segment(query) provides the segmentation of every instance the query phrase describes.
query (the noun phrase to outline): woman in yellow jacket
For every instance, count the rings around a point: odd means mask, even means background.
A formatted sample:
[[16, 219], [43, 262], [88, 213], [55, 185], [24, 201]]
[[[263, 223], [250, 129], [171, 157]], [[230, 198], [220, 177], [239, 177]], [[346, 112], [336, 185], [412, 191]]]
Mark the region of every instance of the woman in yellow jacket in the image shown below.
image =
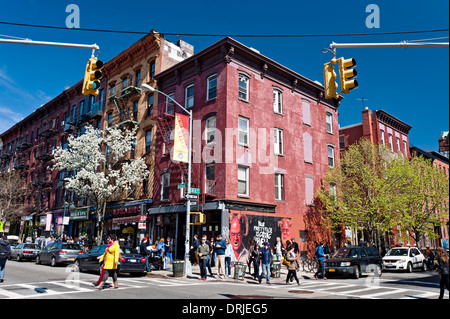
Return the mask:
[[104, 261], [104, 270], [105, 272], [102, 281], [99, 285], [94, 288], [98, 289], [102, 289], [106, 281], [111, 274], [114, 284], [114, 288], [119, 288], [117, 280], [117, 270], [119, 262], [120, 247], [117, 241], [117, 237], [113, 234], [112, 234], [107, 237], [107, 241], [108, 245], [106, 249], [104, 254], [100, 257], [98, 257], [100, 263]]

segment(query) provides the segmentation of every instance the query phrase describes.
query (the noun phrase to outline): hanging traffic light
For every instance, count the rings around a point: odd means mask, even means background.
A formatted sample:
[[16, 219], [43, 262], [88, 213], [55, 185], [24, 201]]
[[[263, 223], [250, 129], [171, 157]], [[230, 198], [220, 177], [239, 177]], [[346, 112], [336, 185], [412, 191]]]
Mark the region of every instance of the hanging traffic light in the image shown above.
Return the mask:
[[99, 93], [100, 83], [99, 79], [101, 78], [102, 74], [101, 70], [100, 70], [103, 66], [103, 62], [96, 58], [92, 58], [87, 62], [84, 80], [82, 90], [82, 94], [86, 96], [91, 95], [97, 96]]
[[357, 71], [353, 68], [356, 67], [356, 62], [354, 58], [344, 59], [343, 57], [338, 59], [339, 65], [340, 88], [340, 94], [347, 93], [351, 92], [349, 91], [358, 87], [358, 82], [353, 79], [357, 77]]
[[334, 69], [334, 65], [337, 63], [337, 59], [333, 59], [329, 62], [324, 64], [323, 74], [324, 74], [325, 99], [335, 98], [336, 99], [340, 96], [336, 92], [338, 84], [336, 81], [337, 77], [336, 71], [335, 73]]

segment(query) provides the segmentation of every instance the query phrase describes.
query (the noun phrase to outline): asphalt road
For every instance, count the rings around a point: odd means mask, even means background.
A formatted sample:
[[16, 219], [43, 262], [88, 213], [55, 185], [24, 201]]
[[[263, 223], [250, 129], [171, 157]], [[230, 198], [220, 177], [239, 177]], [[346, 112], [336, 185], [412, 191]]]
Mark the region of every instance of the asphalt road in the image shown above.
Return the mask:
[[[301, 272], [301, 286], [294, 283], [290, 285], [285, 285], [286, 271], [282, 272], [281, 278], [272, 278], [272, 285], [259, 284], [248, 275], [243, 281], [231, 279], [220, 279], [211, 277], [205, 282], [198, 280], [199, 271], [198, 267], [194, 267], [192, 276], [173, 278], [170, 271], [155, 271], [144, 277], [124, 275], [119, 276], [120, 289], [111, 289], [107, 287], [101, 291], [94, 289], [93, 285], [98, 279], [98, 273], [73, 272], [71, 267], [59, 266], [54, 268], [47, 265], [37, 265], [33, 262], [24, 262], [8, 261], [6, 267], [6, 274], [5, 281], [0, 284], [0, 300], [19, 299], [133, 299], [169, 300], [167, 299], [198, 300], [265, 299], [437, 299], [439, 295], [439, 275], [434, 271], [415, 271], [411, 274], [400, 272], [386, 272], [379, 278], [371, 276], [358, 279], [342, 278], [332, 278], [326, 281], [322, 280], [315, 280], [312, 273]], [[110, 278], [108, 282], [113, 283]]]

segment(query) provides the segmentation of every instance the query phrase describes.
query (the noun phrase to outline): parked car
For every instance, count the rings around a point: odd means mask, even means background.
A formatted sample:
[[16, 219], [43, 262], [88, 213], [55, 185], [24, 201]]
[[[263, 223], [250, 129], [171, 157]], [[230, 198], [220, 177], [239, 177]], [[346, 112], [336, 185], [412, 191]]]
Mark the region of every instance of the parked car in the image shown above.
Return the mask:
[[[136, 249], [132, 248], [121, 248], [120, 251], [122, 257], [119, 261], [119, 273], [124, 273], [145, 274], [146, 270], [145, 257], [139, 254]], [[79, 271], [87, 270], [101, 272], [101, 265], [96, 257], [102, 256], [106, 249], [107, 245], [100, 245], [93, 248], [87, 252], [79, 255], [75, 258], [74, 264], [78, 267]]]
[[29, 260], [36, 259], [37, 256], [40, 251], [41, 250], [39, 245], [35, 244], [27, 243], [20, 243], [15, 247], [11, 249], [10, 259], [14, 259], [18, 262], [22, 261], [23, 260]]
[[[12, 251], [19, 243], [19, 237], [15, 235], [7, 235], [7, 241], [9, 244]], [[8, 259], [11, 260], [11, 255], [10, 256], [9, 254]]]
[[68, 264], [73, 262], [77, 256], [79, 254], [83, 252], [81, 247], [77, 244], [72, 244], [59, 242], [55, 242], [47, 246], [39, 252], [36, 258], [36, 264], [47, 263], [53, 267], [59, 264]]
[[410, 273], [415, 269], [419, 268], [426, 272], [428, 268], [425, 257], [417, 248], [413, 247], [395, 247], [388, 251], [386, 255], [383, 258], [383, 262], [385, 270], [404, 270]]
[[377, 249], [373, 247], [367, 247], [358, 246], [354, 247], [342, 247], [330, 258], [325, 260], [325, 270], [326, 276], [339, 275], [352, 276], [357, 279], [362, 275], [366, 275], [373, 273], [377, 276], [381, 276], [383, 269], [383, 264], [382, 259]]

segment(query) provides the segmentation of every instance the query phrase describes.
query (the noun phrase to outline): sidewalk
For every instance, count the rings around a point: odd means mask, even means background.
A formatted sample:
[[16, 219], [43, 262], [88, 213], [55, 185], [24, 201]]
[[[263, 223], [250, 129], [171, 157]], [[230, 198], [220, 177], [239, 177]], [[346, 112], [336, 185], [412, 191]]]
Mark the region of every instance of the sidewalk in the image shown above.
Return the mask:
[[[193, 280], [198, 281], [200, 278], [200, 266], [192, 266], [192, 274], [186, 276], [180, 277], [174, 277], [172, 267], [172, 265], [168, 265], [167, 269], [163, 270], [153, 270], [145, 276], [148, 278], [165, 278]], [[214, 277], [210, 276], [208, 271], [207, 281], [220, 282], [220, 281], [225, 282], [233, 283], [254, 282], [253, 276], [248, 273], [248, 268], [246, 268], [246, 272], [243, 280], [234, 279], [234, 267], [231, 268], [231, 276], [222, 278], [222, 279], [217, 276], [217, 267], [211, 267]], [[271, 284], [285, 284], [288, 271], [285, 266], [281, 265], [280, 275], [278, 278], [274, 277], [270, 277]], [[300, 280], [300, 282], [314, 278], [312, 272], [304, 273], [306, 272], [298, 271], [297, 276]], [[261, 284], [264, 285], [266, 281], [264, 277]], [[295, 279], [292, 285], [296, 285]], [[253, 273], [253, 266], [251, 269]]]

